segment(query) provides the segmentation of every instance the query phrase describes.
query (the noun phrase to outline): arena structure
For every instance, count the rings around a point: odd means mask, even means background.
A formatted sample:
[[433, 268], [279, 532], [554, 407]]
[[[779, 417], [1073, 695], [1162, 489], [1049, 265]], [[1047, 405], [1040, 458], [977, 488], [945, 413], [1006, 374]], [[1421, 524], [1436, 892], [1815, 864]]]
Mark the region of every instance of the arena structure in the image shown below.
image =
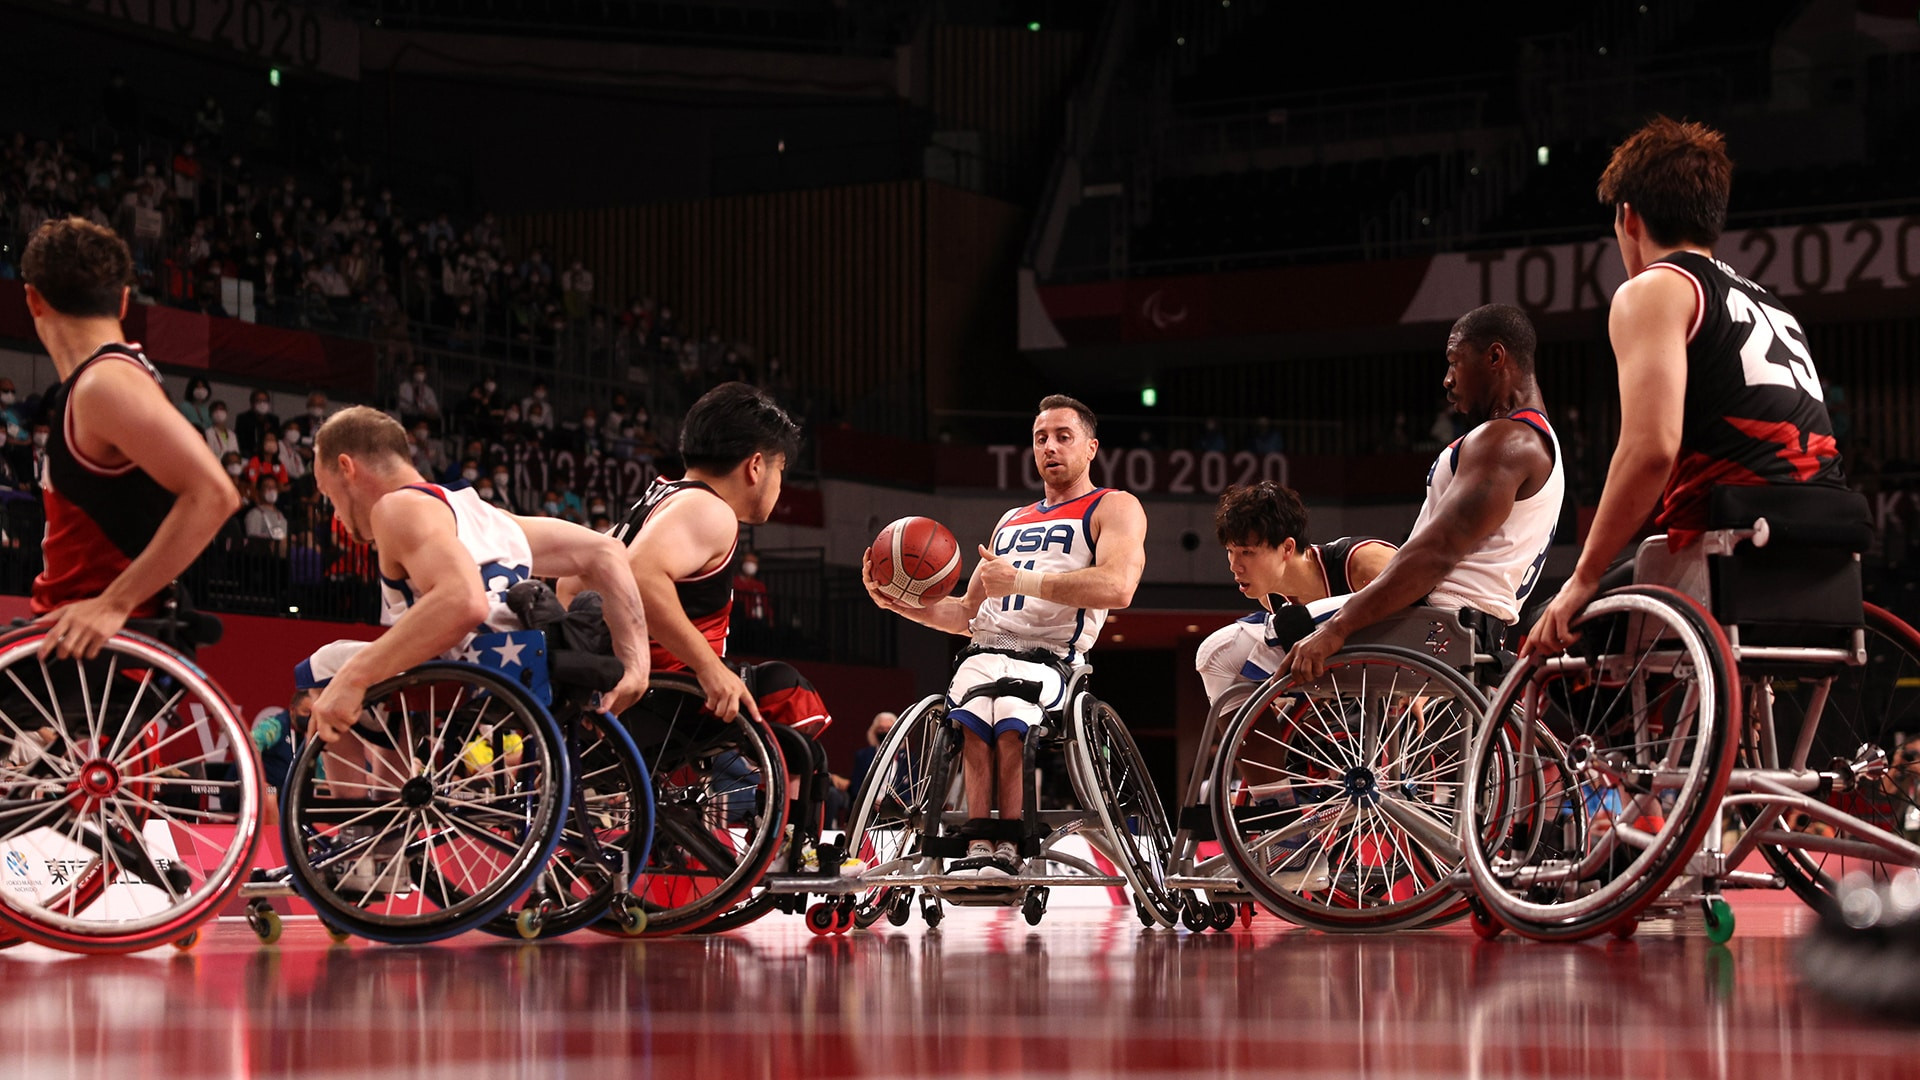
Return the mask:
[[[1908, 1075], [1918, 1053], [1920, 866], [1920, 379], [1920, 11], [1913, 0], [1685, 0], [1300, 9], [1270, 0], [163, 0], [0, 0], [0, 617], [0, 961], [12, 973], [4, 1068], [35, 1075], [571, 1075], [598, 1068], [754, 1075]], [[717, 626], [745, 690], [798, 720], [713, 714], [710, 680], [662, 670], [632, 714], [599, 716], [621, 673], [608, 645], [528, 621], [541, 678], [428, 666], [370, 689], [364, 715], [418, 718], [414, 763], [368, 755], [363, 795], [304, 728], [295, 667], [333, 641], [376, 641], [405, 581], [321, 491], [315, 432], [355, 404], [398, 420], [407, 460], [449, 506], [564, 521], [637, 545], [664, 478], [734, 475], [681, 445], [697, 401], [739, 382], [798, 425], [778, 499], [676, 586], [694, 631]], [[1599, 180], [1625, 138], [1659, 115], [1710, 126], [1734, 164], [1716, 260], [1780, 314], [1749, 358], [1816, 399], [1832, 436], [1781, 451], [1845, 474], [1830, 503], [1765, 505], [1723, 522], [1687, 595], [1595, 600], [1585, 646], [1518, 662], [1524, 634], [1580, 564], [1626, 426], [1611, 318], [1630, 263]], [[1405, 544], [1472, 425], [1450, 402], [1450, 333], [1489, 304], [1523, 320], [1560, 509], [1504, 624], [1421, 603], [1311, 679], [1257, 666], [1227, 701], [1196, 670], [1221, 627], [1250, 617], [1280, 657], [1296, 642], [1229, 568], [1222, 496], [1262, 483], [1297, 492], [1306, 516], [1294, 550], [1351, 536]], [[132, 259], [124, 331], [232, 483], [233, 513], [179, 575], [175, 601], [67, 683], [30, 600], [51, 564], [49, 480], [76, 434], [26, 252], [37, 233], [74, 217], [112, 231]], [[969, 639], [868, 592], [862, 558], [885, 526], [914, 515], [951, 529], [965, 569], [1012, 560], [973, 635], [1071, 626], [1042, 664], [1013, 636], [980, 687], [953, 682]], [[1082, 486], [1061, 485], [1035, 427], [1064, 416], [1069, 438], [1098, 437]], [[1141, 560], [1098, 592], [1048, 593], [1038, 578], [1118, 570], [1101, 535]], [[180, 690], [153, 718], [105, 707], [135, 683]], [[981, 711], [992, 739], [1025, 715], [997, 774], [974, 771]], [[725, 611], [693, 610], [696, 582], [731, 583]], [[393, 833], [338, 825], [403, 806]], [[475, 800], [519, 815], [507, 825], [461, 817]], [[1002, 799], [985, 810], [964, 789], [991, 774]]]

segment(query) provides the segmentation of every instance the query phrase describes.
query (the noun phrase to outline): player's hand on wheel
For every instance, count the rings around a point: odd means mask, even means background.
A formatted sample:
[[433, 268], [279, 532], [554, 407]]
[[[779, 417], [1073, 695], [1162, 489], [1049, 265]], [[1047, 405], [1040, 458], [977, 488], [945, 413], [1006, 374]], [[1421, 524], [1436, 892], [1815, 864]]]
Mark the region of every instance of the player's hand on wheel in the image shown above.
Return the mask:
[[358, 721], [364, 707], [365, 687], [335, 677], [314, 700], [309, 721], [311, 734], [327, 743], [334, 743]]
[[599, 709], [617, 716], [645, 696], [650, 680], [650, 670], [643, 666], [640, 670], [627, 670], [618, 684], [610, 690], [600, 695]]
[[128, 609], [106, 597], [98, 597], [69, 604], [41, 617], [40, 622], [53, 624], [41, 648], [62, 660], [77, 657], [90, 660], [97, 656], [105, 641], [123, 629], [130, 613]]
[[1544, 610], [1532, 629], [1528, 632], [1521, 655], [1550, 655], [1561, 651], [1578, 641], [1581, 635], [1570, 626], [1597, 594], [1597, 582], [1590, 582], [1577, 577], [1569, 580]]
[[696, 674], [705, 696], [708, 710], [718, 717], [730, 720], [743, 710], [757, 720], [761, 718], [756, 702], [741, 677], [716, 659], [714, 663]]
[[1319, 678], [1326, 671], [1326, 661], [1346, 643], [1346, 635], [1335, 628], [1333, 622], [1329, 621], [1295, 644], [1288, 652], [1286, 661], [1289, 674], [1295, 681], [1310, 682]]

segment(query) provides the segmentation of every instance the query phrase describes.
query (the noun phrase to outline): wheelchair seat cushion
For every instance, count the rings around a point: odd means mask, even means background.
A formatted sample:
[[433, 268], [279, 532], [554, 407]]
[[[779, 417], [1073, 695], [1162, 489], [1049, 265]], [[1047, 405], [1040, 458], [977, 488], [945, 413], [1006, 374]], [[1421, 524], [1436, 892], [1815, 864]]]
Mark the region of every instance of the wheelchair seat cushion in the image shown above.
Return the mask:
[[1743, 529], [1752, 527], [1757, 519], [1765, 518], [1773, 535], [1767, 547], [1826, 548], [1861, 553], [1871, 544], [1870, 508], [1864, 496], [1848, 489], [1818, 485], [1715, 486], [1709, 497], [1709, 527], [1716, 529]]

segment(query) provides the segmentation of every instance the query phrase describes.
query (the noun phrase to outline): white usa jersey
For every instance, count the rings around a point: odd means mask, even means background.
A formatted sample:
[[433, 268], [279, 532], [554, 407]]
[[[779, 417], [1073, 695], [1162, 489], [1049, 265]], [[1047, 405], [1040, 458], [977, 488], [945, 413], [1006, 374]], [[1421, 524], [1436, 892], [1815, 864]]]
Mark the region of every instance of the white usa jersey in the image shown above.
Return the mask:
[[[482, 630], [518, 630], [521, 623], [506, 605], [506, 592], [514, 585], [531, 578], [531, 548], [525, 534], [510, 514], [482, 501], [471, 488], [448, 491], [438, 484], [411, 484], [406, 487], [441, 499], [453, 512], [458, 538], [472, 557], [489, 599], [490, 613]], [[416, 600], [410, 582], [391, 579], [381, 575], [382, 624], [392, 626]]]
[[[1102, 498], [1113, 489], [1101, 488], [1051, 507], [1043, 501], [1009, 512], [995, 528], [991, 548], [997, 557], [1010, 561], [1016, 569], [1048, 573], [1063, 573], [1086, 568], [1094, 564], [1095, 547], [1091, 534], [1091, 517]], [[1076, 608], [1030, 596], [1016, 595], [985, 600], [969, 625], [973, 642], [982, 647], [1021, 650], [1040, 648], [1060, 655], [1070, 663], [1080, 662], [1099, 634], [1108, 613], [1102, 609]]]
[[[1516, 501], [1505, 522], [1456, 565], [1429, 595], [1428, 605], [1445, 609], [1472, 608], [1512, 624], [1518, 622], [1520, 606], [1536, 583], [1550, 546], [1562, 506], [1565, 484], [1561, 448], [1544, 414], [1531, 408], [1517, 411], [1505, 419], [1522, 423], [1545, 435], [1551, 445], [1553, 462], [1549, 478], [1533, 496]], [[1458, 439], [1441, 452], [1428, 474], [1428, 492], [1413, 530], [1416, 534], [1431, 518], [1455, 475], [1462, 445], [1498, 421], [1489, 421]]]

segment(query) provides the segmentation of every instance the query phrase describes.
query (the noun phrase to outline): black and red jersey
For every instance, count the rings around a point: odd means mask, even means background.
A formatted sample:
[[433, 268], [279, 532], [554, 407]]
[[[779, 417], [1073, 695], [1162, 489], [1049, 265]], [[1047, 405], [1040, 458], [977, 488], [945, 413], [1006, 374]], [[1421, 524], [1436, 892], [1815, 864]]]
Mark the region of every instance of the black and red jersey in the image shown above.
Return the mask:
[[[684, 612], [709, 643], [717, 656], [725, 657], [733, 598], [734, 563], [738, 554], [737, 540], [719, 565], [712, 570], [675, 582], [675, 589]], [[719, 498], [710, 486], [700, 481], [658, 479], [652, 483], [642, 496], [610, 531], [611, 536], [629, 545], [653, 514], [669, 500], [686, 492], [704, 492], [708, 497]], [[688, 665], [673, 655], [656, 640], [650, 643], [653, 671], [688, 670]]]
[[[89, 460], [75, 444], [75, 419], [71, 406], [72, 390], [97, 363], [134, 363], [159, 384], [161, 377], [136, 344], [109, 343], [95, 352], [49, 395], [48, 414], [51, 420], [42, 485], [46, 517], [43, 570], [32, 584], [31, 609], [36, 615], [101, 595], [150, 542], [174, 504], [175, 496], [130, 461], [114, 466]], [[134, 616], [151, 615], [157, 607], [157, 598], [150, 598], [134, 610]], [[91, 423], [108, 423], [109, 418], [94, 418]]]
[[1715, 258], [1683, 250], [1651, 263], [1648, 269], [1677, 273], [1690, 280], [1696, 294], [1696, 309], [1687, 344], [1687, 378], [1681, 448], [1656, 521], [1682, 545], [1707, 527], [1707, 505], [1713, 487], [1800, 484], [1843, 486], [1844, 477], [1831, 422], [1805, 334], [1797, 320], [1772, 293]]

